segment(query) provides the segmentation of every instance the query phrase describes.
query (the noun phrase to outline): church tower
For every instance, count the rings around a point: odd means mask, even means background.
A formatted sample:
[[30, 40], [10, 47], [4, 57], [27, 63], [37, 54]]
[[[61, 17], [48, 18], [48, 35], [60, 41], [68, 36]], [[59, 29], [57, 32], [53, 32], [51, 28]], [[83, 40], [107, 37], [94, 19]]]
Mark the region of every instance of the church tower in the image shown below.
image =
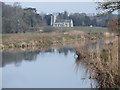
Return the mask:
[[56, 21], [56, 16], [53, 16], [52, 14], [51, 19], [51, 26], [53, 26]]

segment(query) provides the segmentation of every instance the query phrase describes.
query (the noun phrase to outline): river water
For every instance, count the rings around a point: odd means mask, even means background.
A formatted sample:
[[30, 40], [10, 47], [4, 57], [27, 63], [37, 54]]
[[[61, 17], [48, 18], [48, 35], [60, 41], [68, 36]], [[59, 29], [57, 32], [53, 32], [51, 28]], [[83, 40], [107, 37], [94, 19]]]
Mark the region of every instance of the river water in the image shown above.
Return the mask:
[[[75, 64], [76, 58], [76, 56], [73, 48], [61, 47], [63, 48], [55, 49], [50, 49], [42, 52], [40, 51], [33, 51], [15, 52], [3, 52], [3, 60], [2, 79], [2, 87], [5, 88], [85, 88], [96, 87], [96, 84], [94, 80], [89, 79], [89, 72], [85, 67], [85, 65], [81, 63], [79, 69], [76, 66], [76, 62]], [[92, 84], [91, 86], [91, 82], [92, 80]]]
[[[76, 62], [76, 58], [77, 58], [74, 47], [64, 46], [63, 44], [63, 46], [51, 48], [45, 50], [25, 51], [16, 51], [10, 52], [12, 51], [6, 51], [2, 52], [3, 59], [2, 70], [2, 88], [94, 88], [98, 86], [97, 81], [93, 79], [90, 78], [90, 73], [85, 64], [81, 62], [79, 65]], [[98, 43], [94, 42], [93, 44], [86, 44], [89, 46], [93, 46], [89, 48], [92, 48], [94, 51], [93, 45], [94, 47], [95, 43], [101, 46], [102, 46], [102, 44], [99, 40]]]

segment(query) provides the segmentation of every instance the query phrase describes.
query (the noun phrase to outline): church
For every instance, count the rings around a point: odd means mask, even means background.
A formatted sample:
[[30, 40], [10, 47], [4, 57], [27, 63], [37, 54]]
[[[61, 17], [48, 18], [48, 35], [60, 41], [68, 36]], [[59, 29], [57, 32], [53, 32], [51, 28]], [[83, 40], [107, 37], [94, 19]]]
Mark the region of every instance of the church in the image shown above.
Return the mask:
[[59, 19], [59, 21], [56, 17], [56, 16], [51, 15], [51, 26], [56, 27], [73, 27], [73, 23], [72, 19]]

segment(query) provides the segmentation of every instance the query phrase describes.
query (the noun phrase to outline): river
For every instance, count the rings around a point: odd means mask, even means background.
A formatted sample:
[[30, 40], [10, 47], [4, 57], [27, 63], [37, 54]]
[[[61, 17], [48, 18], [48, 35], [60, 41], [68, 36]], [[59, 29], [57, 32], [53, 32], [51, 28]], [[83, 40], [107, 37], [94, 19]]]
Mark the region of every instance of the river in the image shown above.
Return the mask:
[[[98, 87], [98, 84], [96, 80], [90, 78], [90, 71], [86, 68], [86, 64], [81, 62], [78, 66], [77, 60], [77, 56], [75, 50], [74, 43], [73, 46], [65, 46], [63, 45], [59, 47], [56, 47], [43, 50], [27, 51], [19, 51], [21, 50], [10, 52], [12, 51], [6, 51], [2, 52], [3, 59], [2, 66], [2, 88], [93, 88]], [[93, 46], [96, 45], [101, 46], [98, 48], [101, 48], [103, 44], [100, 42], [104, 42], [102, 41], [97, 41], [98, 43], [94, 42], [85, 45], [92, 46], [91, 48], [94, 50]], [[85, 46], [84, 45], [82, 42], [83, 46]]]

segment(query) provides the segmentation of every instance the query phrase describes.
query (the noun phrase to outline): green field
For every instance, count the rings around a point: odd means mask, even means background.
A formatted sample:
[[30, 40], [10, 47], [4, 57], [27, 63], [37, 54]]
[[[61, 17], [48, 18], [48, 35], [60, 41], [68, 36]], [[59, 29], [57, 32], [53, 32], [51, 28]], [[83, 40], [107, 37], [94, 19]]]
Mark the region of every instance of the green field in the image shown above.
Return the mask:
[[107, 28], [99, 27], [87, 27], [81, 26], [79, 27], [59, 27], [60, 30], [79, 30], [87, 32], [104, 32], [109, 30]]
[[102, 27], [96, 27], [82, 26], [76, 26], [72, 27], [41, 27], [39, 28], [43, 30], [43, 31], [47, 29], [49, 30], [47, 31], [51, 30], [50, 31], [54, 30], [52, 31], [62, 31], [63, 32], [75, 30], [83, 31], [88, 33], [91, 32], [97, 32], [95, 33], [105, 32], [109, 31], [108, 28]]

